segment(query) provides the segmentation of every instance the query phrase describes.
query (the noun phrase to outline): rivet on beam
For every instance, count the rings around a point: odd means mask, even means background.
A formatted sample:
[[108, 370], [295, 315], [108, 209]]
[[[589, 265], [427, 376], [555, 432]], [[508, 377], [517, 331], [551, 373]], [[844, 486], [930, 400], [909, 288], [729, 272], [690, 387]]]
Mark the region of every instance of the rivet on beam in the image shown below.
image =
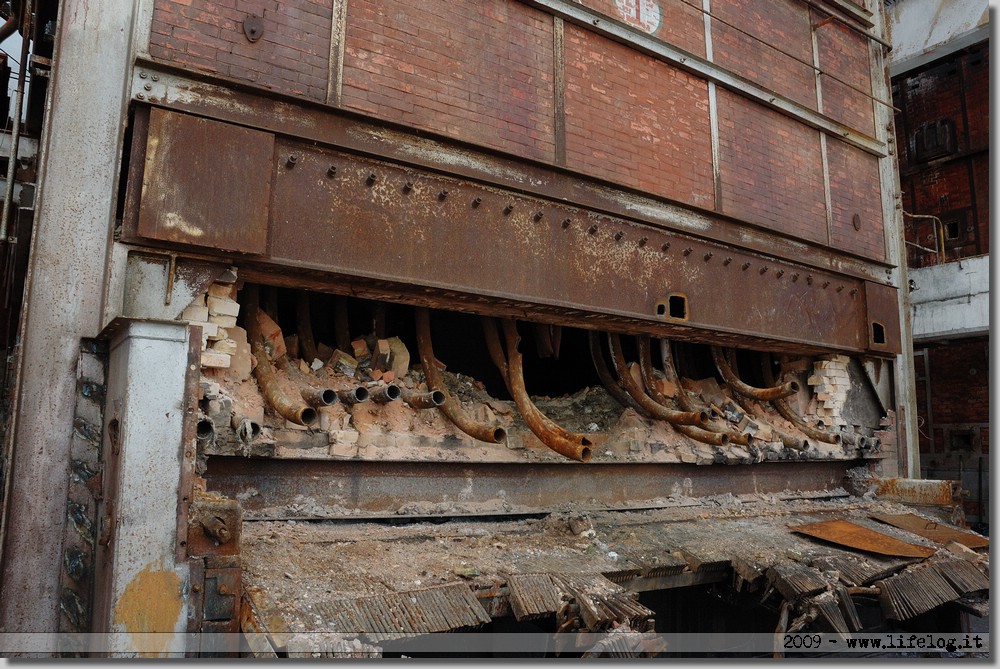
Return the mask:
[[563, 229], [568, 229], [571, 224], [571, 220], [570, 218], [566, 218], [562, 221], [561, 225]]
[[644, 236], [645, 237], [641, 237], [638, 241], [638, 245], [639, 247], [643, 247], [647, 244], [648, 240], [648, 238]]
[[293, 168], [297, 163], [298, 157], [294, 154], [290, 154], [287, 158], [286, 163], [287, 168]]
[[447, 190], [441, 190], [438, 194], [438, 200], [440, 201], [444, 201], [447, 197], [449, 193]]
[[732, 261], [733, 260], [732, 257], [728, 257], [723, 261], [723, 264], [724, 266], [728, 266]]
[[710, 261], [714, 254], [711, 252], [707, 252], [704, 257], [704, 261], [706, 262]]
[[514, 204], [509, 204], [503, 209], [503, 213], [506, 217], [507, 216], [511, 214], [514, 208]]
[[595, 223], [596, 224], [592, 224], [590, 228], [588, 229], [588, 233], [592, 235], [596, 234], [596, 233], [598, 229], [598, 225]]
[[742, 270], [745, 271], [749, 269], [751, 265], [751, 263], [749, 262], [744, 262], [744, 264], [742, 266]]
[[477, 197], [472, 200], [471, 205], [473, 208], [477, 208], [481, 205], [482, 201], [481, 197]]
[[337, 167], [332, 165], [328, 168], [327, 173], [326, 172], [328, 178], [333, 178], [336, 176], [337, 172]]
[[533, 218], [534, 222], [538, 222], [541, 221], [544, 216], [544, 214], [542, 211], [538, 211], [534, 214]]
[[663, 252], [667, 252], [671, 246], [670, 242], [666, 242], [661, 245], [661, 251]]
[[412, 191], [414, 186], [413, 182], [409, 182], [404, 183], [402, 189], [404, 193], [408, 193]]
[[367, 178], [366, 180], [366, 184], [369, 188], [375, 184], [377, 177], [374, 173], [370, 173]]

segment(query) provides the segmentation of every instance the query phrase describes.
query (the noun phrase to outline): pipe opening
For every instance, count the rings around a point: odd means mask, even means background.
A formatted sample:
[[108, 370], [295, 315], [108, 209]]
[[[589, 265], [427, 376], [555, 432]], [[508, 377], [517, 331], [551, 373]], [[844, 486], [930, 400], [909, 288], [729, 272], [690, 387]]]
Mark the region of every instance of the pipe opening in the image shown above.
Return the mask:
[[337, 398], [336, 393], [331, 389], [327, 388], [320, 391], [319, 396], [320, 399], [324, 405], [329, 405], [334, 404]]
[[590, 460], [592, 455], [591, 448], [587, 447], [583, 447], [580, 452], [582, 460], [586, 462]]
[[206, 440], [212, 437], [215, 431], [215, 429], [213, 421], [207, 418], [202, 418], [198, 420], [196, 428], [196, 435], [198, 440]]
[[314, 424], [318, 419], [318, 415], [314, 408], [307, 407], [302, 409], [300, 413], [300, 417], [302, 424], [308, 426]]

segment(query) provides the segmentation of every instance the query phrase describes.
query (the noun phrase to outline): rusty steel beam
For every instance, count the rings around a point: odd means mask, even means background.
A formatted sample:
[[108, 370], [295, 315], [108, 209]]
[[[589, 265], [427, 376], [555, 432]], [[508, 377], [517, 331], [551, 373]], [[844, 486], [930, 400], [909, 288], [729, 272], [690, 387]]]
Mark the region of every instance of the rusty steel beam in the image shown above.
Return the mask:
[[313, 336], [309, 299], [309, 293], [305, 291], [298, 291], [296, 307], [298, 341], [303, 359], [310, 363], [319, 357]]
[[461, 431], [477, 440], [489, 443], [503, 443], [506, 438], [506, 431], [502, 427], [483, 424], [476, 421], [467, 414], [456, 399], [447, 392], [443, 380], [438, 371], [432, 345], [428, 309], [418, 307], [415, 311], [416, 334], [421, 362], [429, 390], [444, 393], [445, 401], [437, 408]]
[[592, 441], [585, 435], [571, 432], [561, 427], [542, 413], [531, 400], [525, 387], [521, 354], [518, 349], [520, 338], [518, 334], [515, 321], [506, 319], [501, 324], [504, 332], [507, 350], [507, 361], [500, 369], [502, 373], [506, 367], [506, 378], [508, 387], [519, 411], [529, 428], [547, 447], [568, 458], [581, 462], [589, 462], [592, 454]]
[[770, 401], [790, 396], [798, 392], [799, 386], [797, 382], [791, 381], [778, 386], [767, 388], [756, 388], [742, 381], [729, 364], [719, 346], [711, 346], [712, 357], [717, 369], [733, 391], [750, 399], [762, 401]]
[[727, 466], [723, 477], [718, 467], [677, 464], [622, 463], [575, 466], [568, 460], [530, 465], [471, 462], [409, 462], [342, 460], [280, 460], [209, 456], [207, 466], [208, 489], [232, 497], [252, 487], [260, 494], [240, 500], [246, 515], [256, 519], [289, 517], [288, 505], [305, 496], [334, 512], [343, 508], [343, 517], [375, 516], [403, 519], [414, 504], [440, 505], [430, 514], [479, 515], [483, 507], [465, 509], [457, 500], [502, 500], [509, 505], [497, 513], [543, 513], [569, 507], [579, 511], [626, 507], [643, 508], [660, 505], [672, 485], [685, 486], [685, 495], [696, 497], [721, 494], [779, 493], [786, 490], [835, 490], [842, 487], [848, 470], [861, 461], [789, 461]]
[[251, 351], [257, 362], [253, 370], [254, 375], [268, 404], [280, 415], [290, 421], [300, 425], [308, 426], [317, 423], [318, 415], [314, 409], [303, 402], [289, 398], [278, 384], [270, 360], [264, 347], [258, 319], [259, 305], [259, 290], [257, 284], [247, 284], [244, 289], [244, 307], [246, 315], [246, 327]]

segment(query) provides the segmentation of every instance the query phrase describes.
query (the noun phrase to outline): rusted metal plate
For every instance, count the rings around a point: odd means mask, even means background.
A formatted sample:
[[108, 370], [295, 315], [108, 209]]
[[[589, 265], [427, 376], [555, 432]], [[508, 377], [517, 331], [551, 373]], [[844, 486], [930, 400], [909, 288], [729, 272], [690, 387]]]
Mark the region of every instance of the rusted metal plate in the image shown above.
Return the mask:
[[274, 139], [269, 133], [187, 115], [153, 109], [150, 114], [137, 232], [142, 237], [157, 240], [259, 255], [265, 251]]
[[876, 489], [876, 494], [879, 498], [889, 501], [895, 501], [903, 503], [950, 507], [956, 503], [956, 492], [957, 482], [948, 480], [933, 480], [898, 478], [880, 479]]
[[[375, 517], [454, 516], [545, 512], [564, 506], [579, 511], [633, 505], [659, 498], [662, 505], [670, 506], [664, 498], [676, 486], [690, 496], [776, 492], [788, 489], [834, 489], [841, 485], [849, 462], [768, 463], [746, 466], [728, 466], [726, 476], [720, 476], [716, 468], [680, 465], [628, 464], [579, 466], [555, 464], [515, 464], [334, 461], [249, 460], [244, 458], [210, 457], [206, 474], [209, 489], [240, 500], [245, 519], [332, 517]], [[248, 497], [241, 493], [252, 488], [257, 494]]]
[[493, 298], [518, 300], [545, 307], [612, 315], [678, 328], [859, 351], [866, 349], [862, 281], [678, 234], [569, 205], [345, 153], [281, 140], [276, 143], [277, 163], [271, 219], [270, 261], [292, 266]]
[[792, 531], [860, 550], [885, 555], [926, 558], [934, 554], [936, 549], [907, 543], [895, 538], [842, 519], [791, 526]]
[[915, 514], [872, 514], [870, 517], [885, 523], [939, 543], [946, 544], [953, 541], [960, 543], [970, 548], [988, 547], [990, 542], [988, 538], [920, 517]]
[[867, 313], [868, 347], [871, 352], [878, 353], [898, 354], [902, 352], [899, 311], [899, 292], [897, 288], [865, 280], [865, 298]]

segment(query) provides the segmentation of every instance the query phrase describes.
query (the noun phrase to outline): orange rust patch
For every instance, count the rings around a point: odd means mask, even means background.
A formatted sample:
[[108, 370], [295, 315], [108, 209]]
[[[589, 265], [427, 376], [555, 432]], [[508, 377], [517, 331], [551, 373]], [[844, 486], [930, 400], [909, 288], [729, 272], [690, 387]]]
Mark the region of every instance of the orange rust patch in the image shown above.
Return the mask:
[[122, 594], [115, 609], [115, 623], [122, 626], [131, 635], [134, 647], [145, 657], [164, 656], [171, 637], [182, 609], [181, 591], [182, 587], [181, 579], [174, 571], [155, 569], [151, 562], [133, 578]]

